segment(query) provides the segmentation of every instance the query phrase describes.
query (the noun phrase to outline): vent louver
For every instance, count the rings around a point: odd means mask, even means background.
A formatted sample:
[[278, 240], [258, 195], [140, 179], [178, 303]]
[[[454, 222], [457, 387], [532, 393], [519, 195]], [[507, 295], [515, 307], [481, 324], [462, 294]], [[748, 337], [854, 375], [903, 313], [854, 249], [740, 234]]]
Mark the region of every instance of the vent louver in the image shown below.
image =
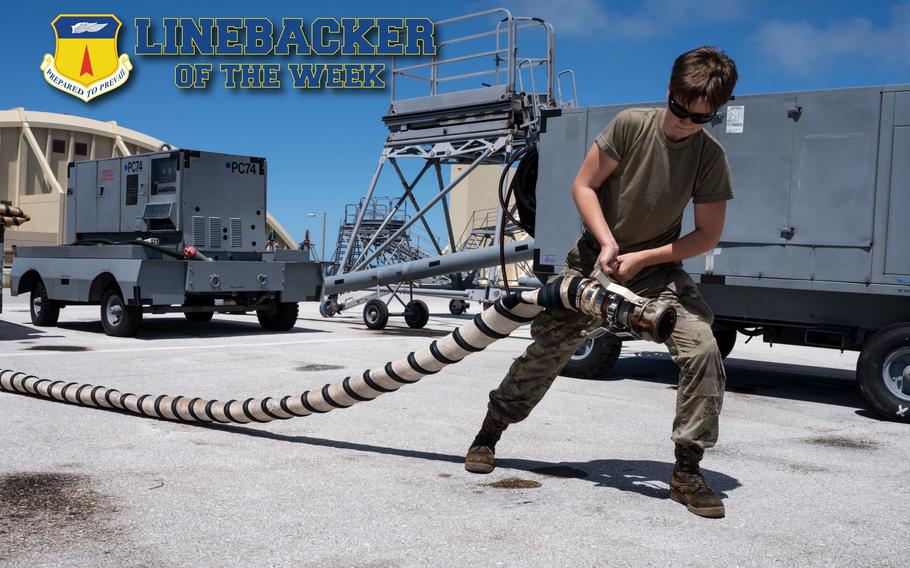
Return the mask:
[[209, 247], [213, 249], [224, 248], [221, 244], [221, 235], [222, 233], [221, 218], [217, 217], [209, 217]]
[[206, 245], [205, 239], [206, 235], [205, 230], [205, 218], [202, 216], [192, 216], [192, 229], [193, 245], [197, 247], [205, 247]]
[[230, 244], [231, 248], [242, 248], [241, 227], [241, 218], [230, 218]]

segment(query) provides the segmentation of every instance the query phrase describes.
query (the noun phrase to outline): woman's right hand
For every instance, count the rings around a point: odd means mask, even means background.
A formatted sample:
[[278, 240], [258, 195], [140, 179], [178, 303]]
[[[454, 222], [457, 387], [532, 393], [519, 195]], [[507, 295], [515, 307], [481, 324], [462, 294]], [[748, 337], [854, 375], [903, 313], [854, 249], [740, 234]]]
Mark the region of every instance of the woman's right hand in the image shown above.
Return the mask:
[[617, 258], [619, 253], [619, 249], [616, 243], [614, 242], [606, 245], [602, 245], [600, 254], [598, 256], [596, 263], [596, 267], [600, 269], [603, 274], [611, 277], [618, 268], [618, 263]]

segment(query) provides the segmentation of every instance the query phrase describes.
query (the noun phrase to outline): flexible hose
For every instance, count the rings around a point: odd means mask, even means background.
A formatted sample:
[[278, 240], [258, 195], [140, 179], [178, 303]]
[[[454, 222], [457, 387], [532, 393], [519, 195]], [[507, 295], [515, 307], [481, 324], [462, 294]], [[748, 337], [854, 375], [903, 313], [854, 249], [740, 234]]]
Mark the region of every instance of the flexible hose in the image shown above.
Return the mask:
[[167, 256], [180, 260], [185, 260], [184, 254], [162, 247], [141, 239], [117, 242], [106, 239], [98, 238], [91, 238], [89, 239], [81, 239], [73, 242], [70, 246], [83, 246], [106, 245], [136, 245], [141, 246], [155, 250]]
[[673, 308], [654, 299], [638, 305], [609, 292], [595, 280], [573, 277], [558, 279], [540, 289], [513, 294], [502, 299], [448, 336], [379, 369], [366, 370], [360, 375], [293, 396], [257, 398], [223, 401], [167, 395], [137, 395], [102, 386], [46, 379], [7, 369], [0, 371], [0, 390], [36, 396], [79, 405], [131, 412], [148, 417], [186, 422], [261, 423], [327, 412], [371, 400], [443, 369], [505, 337], [546, 309], [570, 309], [607, 320], [610, 324], [635, 326], [641, 337], [665, 342], [675, 325], [676, 314]]
[[539, 155], [536, 146], [531, 146], [527, 155], [523, 156], [517, 167], [509, 188], [510, 192], [515, 196], [515, 202], [519, 215], [520, 227], [531, 236], [535, 236], [536, 214], [536, 188], [538, 176], [538, 167]]
[[504, 290], [506, 294], [510, 294], [505, 256], [505, 243], [504, 236], [507, 219], [517, 226], [519, 226], [518, 222], [512, 215], [509, 209], [508, 203], [512, 192], [512, 186], [505, 190], [505, 183], [512, 165], [529, 151], [530, 147], [526, 147], [521, 149], [511, 156], [503, 168], [500, 178], [497, 193], [499, 201], [500, 207], [503, 213], [497, 231], [499, 238], [499, 243], [500, 267]]
[[[508, 203], [514, 190], [514, 176], [513, 183], [510, 183], [508, 189], [505, 188], [505, 183], [509, 172], [512, 166], [516, 161], [520, 160], [535, 147], [529, 146], [521, 149], [511, 156], [503, 168], [500, 178], [498, 188], [498, 197], [500, 206], [503, 211], [505, 216], [515, 225], [524, 228], [521, 223], [512, 216], [508, 206]], [[533, 230], [529, 234], [533, 235]]]
[[[507, 219], [533, 237], [535, 233], [537, 171], [538, 155], [536, 146], [527, 146], [514, 154], [506, 164], [500, 177], [498, 194], [500, 206], [504, 214], [501, 219], [498, 229], [498, 235], [504, 236]], [[504, 238], [499, 238], [500, 265], [504, 287], [506, 294], [510, 293], [506, 269]], [[520, 161], [507, 190], [504, 186], [511, 167], [516, 161]], [[513, 216], [508, 205], [514, 194], [519, 216], [518, 220]]]
[[6, 227], [12, 227], [19, 226], [24, 223], [30, 221], [30, 217], [20, 208], [4, 203], [0, 203], [0, 224], [2, 224]]
[[184, 260], [185, 258], [183, 254], [148, 242], [140, 239], [123, 242], [123, 244], [128, 244], [141, 246], [155, 250], [167, 256], [180, 260]]

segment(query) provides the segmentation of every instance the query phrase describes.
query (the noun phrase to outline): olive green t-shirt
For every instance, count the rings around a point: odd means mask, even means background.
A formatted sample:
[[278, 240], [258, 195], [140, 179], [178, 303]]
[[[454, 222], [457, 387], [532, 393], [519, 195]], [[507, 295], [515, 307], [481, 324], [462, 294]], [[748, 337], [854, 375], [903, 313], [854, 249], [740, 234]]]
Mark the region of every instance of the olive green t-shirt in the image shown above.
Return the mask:
[[683, 212], [690, 198], [697, 204], [733, 199], [731, 175], [723, 147], [709, 134], [702, 130], [678, 142], [668, 141], [660, 125], [665, 109], [627, 109], [618, 114], [595, 139], [596, 144], [620, 164], [598, 191], [601, 208], [622, 254], [662, 246], [675, 241], [680, 237]]

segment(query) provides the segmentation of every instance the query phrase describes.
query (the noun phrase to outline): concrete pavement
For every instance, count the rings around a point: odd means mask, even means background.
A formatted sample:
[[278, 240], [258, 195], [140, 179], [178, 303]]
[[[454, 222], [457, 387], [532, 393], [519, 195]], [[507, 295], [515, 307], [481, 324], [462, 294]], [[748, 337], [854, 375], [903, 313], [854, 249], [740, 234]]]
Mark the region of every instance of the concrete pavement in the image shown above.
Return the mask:
[[[727, 362], [729, 378], [720, 444], [705, 457], [706, 478], [725, 495], [726, 519], [700, 519], [667, 498], [673, 458], [670, 434], [676, 369], [662, 346], [632, 341], [608, 379], [588, 381], [561, 377], [528, 420], [507, 430], [498, 448], [498, 469], [484, 477], [464, 472], [461, 459], [484, 414], [487, 395], [530, 339], [526, 326], [512, 336], [418, 383], [347, 410], [264, 425], [184, 425], [0, 392], [0, 566], [668, 566], [905, 566], [910, 559], [910, 447], [907, 426], [879, 420], [867, 410], [852, 381], [856, 354], [740, 341]], [[4, 289], [4, 312], [0, 317], [0, 366], [50, 378], [101, 384], [131, 392], [226, 398], [299, 393], [406, 355], [473, 316], [449, 316], [444, 299], [426, 299], [433, 314], [426, 329], [410, 330], [399, 317], [381, 332], [366, 330], [357, 309], [325, 321], [314, 304], [301, 304], [301, 319], [290, 333], [263, 333], [253, 316], [217, 316], [210, 324], [191, 324], [178, 314], [146, 317], [140, 337], [125, 339], [104, 336], [96, 307], [66, 307], [56, 328], [35, 328], [28, 323], [27, 297], [10, 298]]]

